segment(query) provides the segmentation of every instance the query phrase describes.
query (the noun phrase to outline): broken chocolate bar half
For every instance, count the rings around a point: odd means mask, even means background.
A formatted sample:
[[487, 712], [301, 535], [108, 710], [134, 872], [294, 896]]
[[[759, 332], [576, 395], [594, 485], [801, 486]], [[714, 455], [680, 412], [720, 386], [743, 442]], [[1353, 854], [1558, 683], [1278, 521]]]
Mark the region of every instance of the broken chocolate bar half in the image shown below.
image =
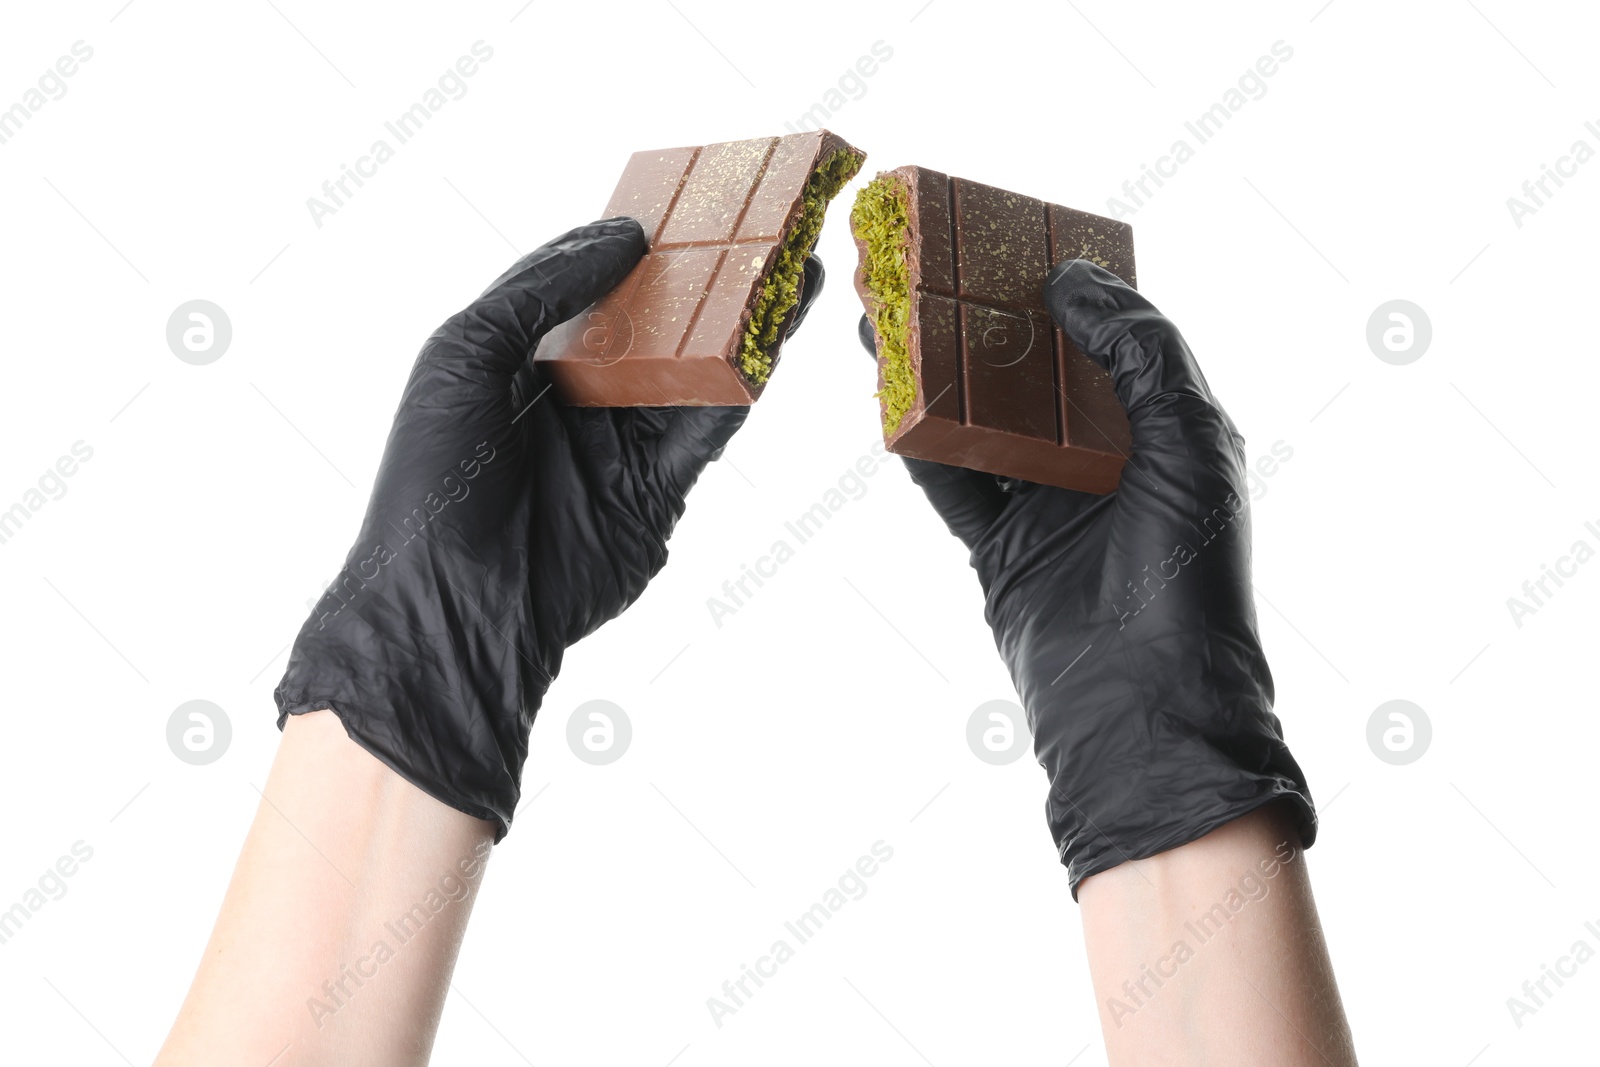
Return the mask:
[[850, 217], [861, 260], [854, 279], [877, 337], [879, 394], [886, 446], [898, 454], [1096, 494], [1114, 490], [1130, 445], [1128, 422], [1107, 374], [1056, 328], [1043, 303], [1043, 284], [1051, 266], [1079, 257], [1096, 263], [1135, 286], [1132, 230], [1127, 224], [912, 165], [880, 174], [859, 192]]
[[647, 254], [616, 288], [573, 319], [553, 329], [539, 345], [533, 358], [548, 372], [559, 397], [569, 405], [602, 407], [748, 405], [760, 395], [778, 361], [788, 318], [800, 301], [804, 262], [819, 236], [827, 204], [857, 172], [866, 156], [826, 130], [810, 133], [634, 153], [606, 207], [606, 216], [628, 215], [641, 222], [648, 242]]

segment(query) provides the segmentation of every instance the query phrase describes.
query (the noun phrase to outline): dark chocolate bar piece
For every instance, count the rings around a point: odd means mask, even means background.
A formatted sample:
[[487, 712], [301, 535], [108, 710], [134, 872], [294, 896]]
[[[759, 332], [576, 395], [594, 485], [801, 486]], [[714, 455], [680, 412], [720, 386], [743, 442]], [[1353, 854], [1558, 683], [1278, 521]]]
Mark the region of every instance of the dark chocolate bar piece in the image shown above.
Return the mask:
[[628, 215], [642, 223], [648, 242], [647, 254], [616, 288], [581, 314], [550, 331], [533, 356], [547, 370], [559, 397], [567, 404], [581, 406], [749, 405], [760, 395], [780, 355], [786, 319], [799, 301], [804, 260], [816, 243], [827, 203], [859, 169], [865, 155], [826, 131], [635, 153], [604, 210], [607, 216]]
[[1124, 223], [912, 165], [879, 175], [860, 192], [852, 213], [852, 227], [861, 257], [855, 281], [876, 333], [879, 358], [879, 394], [886, 446], [895, 453], [1081, 491], [1105, 493], [1115, 489], [1130, 445], [1128, 422], [1107, 373], [1089, 359], [1054, 324], [1043, 304], [1043, 284], [1051, 265], [1080, 257], [1096, 263], [1135, 286], [1132, 229]]

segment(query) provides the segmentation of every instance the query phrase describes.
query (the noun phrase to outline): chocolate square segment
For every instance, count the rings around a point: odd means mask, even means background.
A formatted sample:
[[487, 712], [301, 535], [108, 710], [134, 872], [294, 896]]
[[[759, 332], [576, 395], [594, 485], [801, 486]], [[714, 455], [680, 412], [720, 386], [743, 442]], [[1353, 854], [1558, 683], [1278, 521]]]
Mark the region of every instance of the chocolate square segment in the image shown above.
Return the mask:
[[1058, 356], [1058, 377], [1062, 384], [1062, 436], [1065, 443], [1073, 448], [1123, 456], [1130, 454], [1132, 443], [1128, 421], [1115, 392], [1109, 373], [1080, 351], [1057, 327], [1054, 331]]
[[1058, 205], [1050, 205], [1048, 211], [1052, 253], [1052, 264], [1074, 259], [1083, 259], [1094, 263], [1112, 272], [1132, 287], [1137, 288], [1133, 249], [1132, 229], [1129, 224]]
[[963, 299], [998, 306], [1044, 311], [1042, 289], [1049, 258], [1045, 206], [1041, 201], [962, 179], [953, 181], [958, 295]]
[[634, 153], [605, 210], [605, 217], [629, 216], [639, 221], [651, 246], [655, 243], [671, 206], [698, 151], [693, 147]]
[[[715, 276], [703, 291], [702, 303], [695, 321], [695, 327], [685, 346], [686, 351], [716, 351], [726, 340], [727, 323], [739, 321], [753, 288], [758, 285], [776, 251], [771, 241], [750, 245], [736, 245], [725, 251], [719, 249]], [[706, 254], [707, 250], [699, 250], [694, 254]]]
[[[747, 207], [739, 223], [735, 238], [739, 242], [776, 242], [791, 218], [794, 206], [794, 189], [785, 181], [763, 181], [753, 186]], [[775, 138], [771, 155], [765, 162], [766, 171], [775, 176], [809, 174], [817, 155], [816, 145], [807, 137]]]
[[722, 254], [720, 249], [686, 248], [666, 251], [645, 258], [635, 269], [639, 282], [627, 304], [613, 314], [619, 320], [619, 340], [629, 344], [623, 351], [616, 342], [606, 354], [605, 366], [613, 365], [627, 355], [636, 358], [676, 358], [695, 318], [695, 314], [717, 273]]
[[[1080, 351], [1059, 329], [1055, 331], [1059, 360], [1058, 375], [1063, 385], [1063, 439], [1073, 447], [1126, 455], [1132, 447], [1127, 419], [1116, 397], [1109, 373]], [[1082, 258], [1108, 270], [1133, 287], [1137, 287], [1132, 228], [1127, 223], [1058, 205], [1050, 205], [1048, 211], [1053, 263]]]
[[[807, 133], [633, 154], [607, 206], [608, 216], [629, 215], [639, 221], [649, 239], [646, 254], [617, 287], [579, 315], [548, 332], [532, 355], [566, 404], [581, 406], [749, 405], [762, 393], [766, 378], [746, 372], [741, 356], [753, 316], [762, 306], [762, 295], [789, 242], [804, 235], [805, 195], [811, 176], [838, 153], [845, 153], [840, 184], [852, 177], [865, 155], [826, 130]], [[778, 318], [778, 340], [758, 353], [772, 367], [779, 361], [785, 328]], [[810, 247], [793, 249], [802, 260]]]
[[1052, 324], [1044, 313], [995, 308], [976, 303], [964, 303], [961, 309], [963, 365], [966, 373], [968, 422], [971, 426], [1022, 436], [1054, 446], [1057, 441], [1057, 415]]
[[951, 204], [952, 182], [945, 174], [921, 168], [915, 168], [915, 174], [909, 177], [909, 219], [912, 229], [921, 237], [918, 242], [907, 249], [910, 265], [912, 287], [917, 290], [951, 296], [956, 294], [954, 255], [952, 249], [953, 224]]
[[[1117, 221], [918, 167], [903, 167], [887, 174], [904, 198], [908, 228], [905, 250], [910, 286], [906, 348], [916, 392], [909, 409], [896, 426], [885, 426], [886, 445], [895, 453], [1085, 492], [1106, 493], [1116, 488], [1130, 445], [1128, 422], [1107, 373], [1076, 348], [1051, 319], [1043, 303], [1044, 281], [1052, 264], [1081, 257], [1109, 269], [1131, 285], [1135, 280], [1131, 227]], [[867, 243], [857, 232], [861, 261], [855, 283], [870, 316], [877, 308], [867, 275]], [[885, 383], [880, 336], [880, 389]]]
[[[701, 150], [690, 170], [681, 195], [655, 246], [662, 249], [689, 244], [722, 244], [731, 240], [754, 195], [777, 139], [772, 138], [710, 145]], [[805, 169], [809, 160], [797, 160], [797, 169]]]
[[960, 308], [956, 301], [934, 294], [921, 294], [915, 305], [913, 331], [920, 334], [921, 344], [916, 348], [919, 364], [919, 405], [928, 415], [952, 421], [960, 421], [960, 403], [966, 391], [960, 379], [962, 363], [959, 317]]

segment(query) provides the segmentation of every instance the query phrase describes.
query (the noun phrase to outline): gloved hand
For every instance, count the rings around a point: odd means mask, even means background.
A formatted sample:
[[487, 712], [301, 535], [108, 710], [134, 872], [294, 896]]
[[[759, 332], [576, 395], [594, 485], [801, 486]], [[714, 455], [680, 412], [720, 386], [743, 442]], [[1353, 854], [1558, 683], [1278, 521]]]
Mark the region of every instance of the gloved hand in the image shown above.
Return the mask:
[[[953, 534], [967, 546], [986, 597], [986, 617], [1028, 715], [1038, 759], [1051, 778], [1047, 815], [1076, 900], [1079, 883], [1091, 874], [1184, 844], [1278, 797], [1290, 801], [1304, 846], [1312, 845], [1317, 822], [1305, 779], [1282, 737], [1252, 600], [1250, 531], [1244, 441], [1213, 395], [1182, 336], [1145, 297], [1099, 266], [1080, 260], [1059, 264], [1047, 277], [1044, 295], [1052, 316], [1076, 345], [1109, 373], [1131, 424], [1132, 448], [1116, 491], [1100, 497], [908, 458], [905, 465]], [[864, 316], [860, 339], [874, 352], [872, 327]]]
[[[302, 627], [275, 695], [280, 729], [288, 715], [332, 708], [355, 741], [428, 794], [461, 811], [495, 823], [499, 840], [513, 820], [533, 717], [568, 647], [629, 607], [667, 559], [666, 541], [684, 510], [686, 493], [747, 417], [748, 407], [568, 408], [551, 396], [546, 372], [529, 357], [543, 335], [614, 287], [644, 254], [647, 240], [635, 219], [613, 218], [575, 229], [523, 257], [468, 307], [452, 317], [425, 342], [406, 383], [361, 530], [341, 572]], [[791, 332], [822, 288], [822, 264], [813, 256], [806, 263], [801, 304], [787, 327]]]

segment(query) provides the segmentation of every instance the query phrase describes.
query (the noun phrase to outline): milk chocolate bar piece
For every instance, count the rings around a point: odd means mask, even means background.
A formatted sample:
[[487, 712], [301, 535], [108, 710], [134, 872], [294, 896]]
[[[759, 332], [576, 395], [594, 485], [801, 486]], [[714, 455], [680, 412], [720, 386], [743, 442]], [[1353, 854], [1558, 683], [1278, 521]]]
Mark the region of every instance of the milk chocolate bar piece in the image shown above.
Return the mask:
[[1127, 224], [911, 165], [880, 174], [859, 193], [851, 216], [860, 258], [855, 283], [874, 327], [879, 357], [879, 397], [887, 448], [899, 454], [1086, 492], [1107, 493], [1116, 487], [1130, 444], [1128, 422], [1107, 374], [1056, 328], [1043, 303], [1043, 283], [1051, 265], [1080, 257], [1096, 263], [1135, 286], [1132, 230]]
[[550, 331], [533, 354], [566, 404], [581, 406], [748, 405], [759, 397], [780, 355], [787, 319], [799, 302], [804, 261], [818, 238], [827, 204], [859, 169], [865, 155], [826, 131], [634, 153], [605, 210], [606, 216], [629, 215], [642, 223], [648, 242], [647, 254], [616, 288], [581, 314]]

